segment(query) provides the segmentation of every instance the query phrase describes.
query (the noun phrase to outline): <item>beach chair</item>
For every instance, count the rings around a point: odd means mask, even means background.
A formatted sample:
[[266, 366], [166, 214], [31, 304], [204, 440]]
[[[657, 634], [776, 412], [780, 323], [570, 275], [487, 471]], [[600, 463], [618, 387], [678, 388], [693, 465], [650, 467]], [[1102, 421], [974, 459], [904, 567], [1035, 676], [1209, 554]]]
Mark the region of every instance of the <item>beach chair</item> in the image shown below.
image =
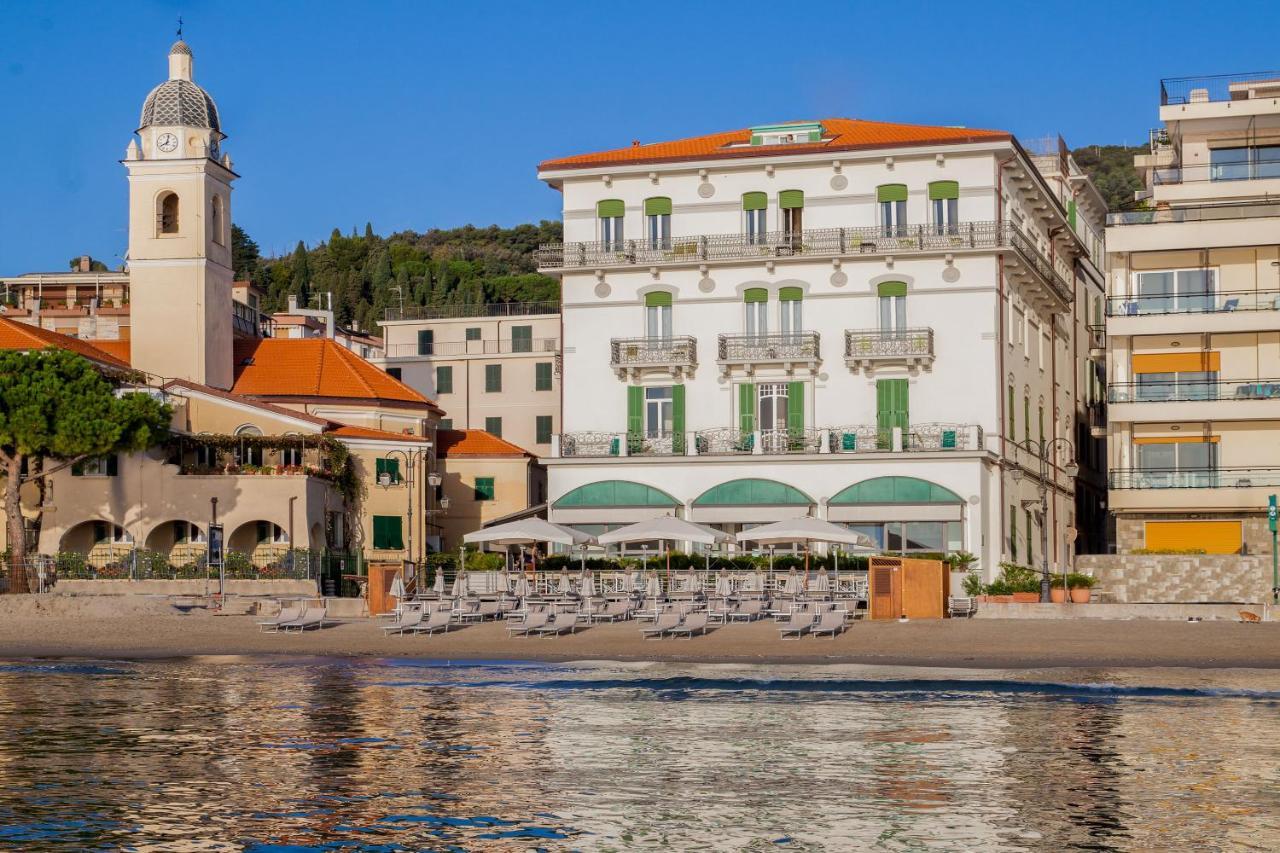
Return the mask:
[[608, 602], [604, 609], [591, 614], [591, 621], [605, 621], [612, 622], [629, 618], [632, 612], [633, 602], [629, 599], [621, 599]]
[[284, 631], [297, 630], [301, 632], [311, 628], [321, 629], [328, 611], [324, 606], [318, 607], [306, 604], [299, 618], [280, 625], [278, 629]]
[[484, 600], [479, 603], [478, 608], [473, 611], [464, 611], [462, 614], [464, 621], [468, 619], [482, 622], [497, 617], [501, 611], [500, 602], [497, 600]]
[[525, 635], [546, 625], [552, 614], [544, 609], [530, 610], [522, 620], [513, 620], [513, 624], [506, 626], [509, 636]]
[[662, 612], [661, 606], [657, 599], [651, 598], [643, 602], [633, 615], [639, 621], [655, 621]]
[[658, 615], [651, 627], [642, 629], [642, 634], [644, 638], [659, 638], [665, 633], [679, 625], [683, 618], [679, 612], [673, 611], [668, 611]]
[[257, 624], [262, 632], [277, 632], [283, 624], [295, 621], [301, 617], [303, 609], [302, 603], [286, 606], [282, 604], [280, 610], [276, 616], [270, 619], [258, 621]]
[[757, 598], [753, 598], [740, 601], [736, 608], [729, 613], [729, 617], [730, 621], [744, 621], [749, 622], [760, 618], [764, 612], [765, 604], [764, 600]]
[[576, 629], [579, 616], [578, 611], [562, 611], [551, 615], [544, 625], [532, 632], [541, 637], [562, 635], [564, 633], [573, 633]]
[[407, 631], [411, 631], [423, 622], [424, 608], [414, 608], [406, 608], [403, 612], [399, 621], [390, 625], [383, 626], [384, 633], [387, 635], [394, 633], [403, 634]]
[[814, 624], [814, 614], [805, 609], [801, 609], [792, 613], [789, 619], [780, 629], [780, 638], [784, 639], [791, 634], [797, 639], [812, 629]]
[[830, 634], [833, 639], [846, 628], [847, 611], [841, 610], [831, 610], [821, 614], [817, 623], [812, 626], [811, 632], [815, 637], [821, 634]]
[[453, 619], [453, 612], [450, 608], [436, 610], [430, 614], [426, 621], [422, 621], [411, 629], [412, 633], [426, 633], [432, 636], [437, 630], [446, 633], [455, 623]]
[[667, 632], [672, 636], [683, 635], [690, 640], [694, 633], [706, 634], [708, 628], [709, 616], [708, 612], [695, 612], [687, 615], [682, 622]]

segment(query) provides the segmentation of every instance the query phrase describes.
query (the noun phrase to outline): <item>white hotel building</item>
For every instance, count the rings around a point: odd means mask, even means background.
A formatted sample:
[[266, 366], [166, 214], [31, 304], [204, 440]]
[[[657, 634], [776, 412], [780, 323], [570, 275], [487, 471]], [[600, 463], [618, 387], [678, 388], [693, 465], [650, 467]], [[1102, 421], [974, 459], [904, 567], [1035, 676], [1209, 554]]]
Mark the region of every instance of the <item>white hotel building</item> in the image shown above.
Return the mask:
[[[595, 531], [668, 512], [731, 531], [807, 513], [862, 529], [888, 551], [972, 551], [990, 577], [1000, 561], [1041, 562], [1040, 463], [1024, 442], [1056, 439], [1046, 477], [1050, 560], [1066, 566], [1077, 540], [1077, 480], [1064, 471], [1082, 437], [1090, 446], [1080, 461], [1102, 467], [1086, 422], [1086, 407], [1102, 390], [1091, 355], [1086, 308], [1101, 312], [1103, 202], [1060, 144], [1046, 156], [1031, 155], [1007, 132], [832, 119], [755, 128], [546, 161], [539, 176], [563, 194], [565, 243], [541, 249], [540, 269], [563, 277], [563, 425], [549, 457], [549, 519]], [[1096, 479], [1088, 515], [1098, 518], [1105, 493]]]

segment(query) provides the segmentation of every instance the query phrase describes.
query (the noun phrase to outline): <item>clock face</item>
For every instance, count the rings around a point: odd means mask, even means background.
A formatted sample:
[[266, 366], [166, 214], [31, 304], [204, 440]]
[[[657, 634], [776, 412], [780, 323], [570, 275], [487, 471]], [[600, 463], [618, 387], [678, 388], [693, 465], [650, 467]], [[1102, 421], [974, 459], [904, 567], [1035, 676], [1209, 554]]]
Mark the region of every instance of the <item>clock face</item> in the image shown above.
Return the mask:
[[178, 139], [173, 133], [164, 133], [157, 139], [157, 144], [160, 151], [168, 153], [176, 150], [178, 143]]

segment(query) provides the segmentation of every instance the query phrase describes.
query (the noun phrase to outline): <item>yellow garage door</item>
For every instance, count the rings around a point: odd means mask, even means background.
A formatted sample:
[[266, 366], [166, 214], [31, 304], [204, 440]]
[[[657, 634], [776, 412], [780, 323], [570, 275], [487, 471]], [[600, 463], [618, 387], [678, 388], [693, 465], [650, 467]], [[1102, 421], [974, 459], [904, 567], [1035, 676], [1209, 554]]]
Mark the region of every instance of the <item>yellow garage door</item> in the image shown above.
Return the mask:
[[1149, 521], [1145, 523], [1145, 548], [1157, 550], [1199, 550], [1208, 553], [1234, 554], [1239, 552], [1242, 544], [1242, 523], [1238, 521]]

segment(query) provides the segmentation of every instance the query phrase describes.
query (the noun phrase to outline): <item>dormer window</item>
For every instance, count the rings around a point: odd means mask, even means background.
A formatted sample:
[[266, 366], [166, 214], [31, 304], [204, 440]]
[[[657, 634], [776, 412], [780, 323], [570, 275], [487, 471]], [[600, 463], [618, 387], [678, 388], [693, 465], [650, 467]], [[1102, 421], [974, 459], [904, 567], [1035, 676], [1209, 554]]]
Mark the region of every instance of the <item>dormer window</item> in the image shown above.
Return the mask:
[[824, 129], [819, 122], [803, 122], [781, 125], [762, 126], [751, 128], [750, 146], [768, 146], [817, 143], [823, 141]]

